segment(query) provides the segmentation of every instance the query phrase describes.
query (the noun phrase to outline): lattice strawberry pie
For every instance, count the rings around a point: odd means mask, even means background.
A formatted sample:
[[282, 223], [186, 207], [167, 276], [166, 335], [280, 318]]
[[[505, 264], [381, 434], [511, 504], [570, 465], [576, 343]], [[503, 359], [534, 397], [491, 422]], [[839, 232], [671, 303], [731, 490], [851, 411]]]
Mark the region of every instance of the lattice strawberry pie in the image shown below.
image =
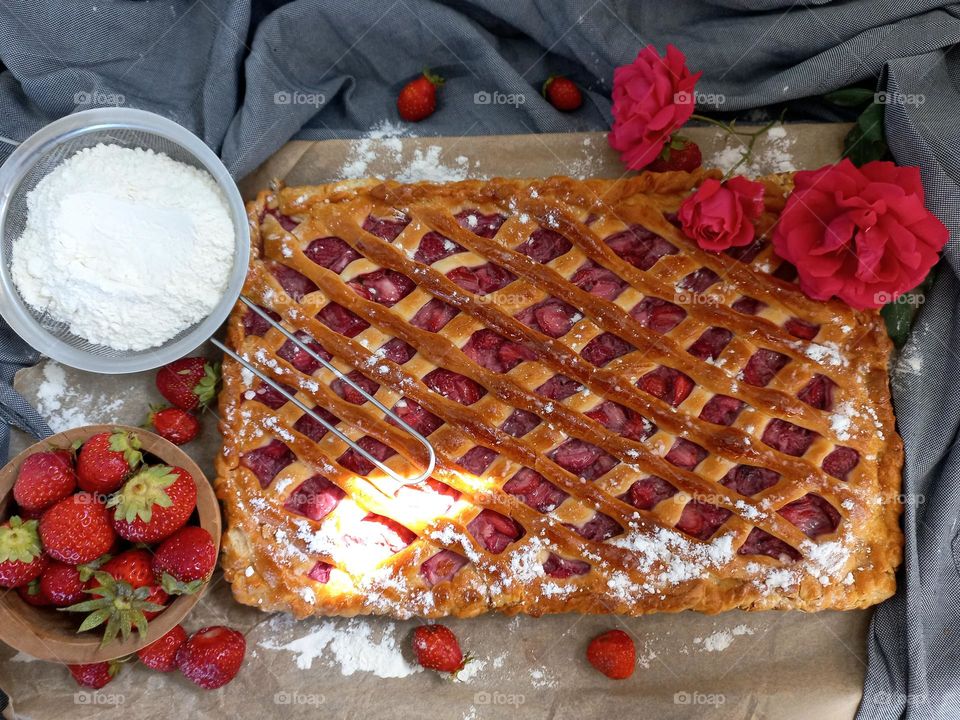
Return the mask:
[[[248, 206], [254, 253], [244, 294], [429, 440], [437, 455], [436, 471], [425, 483], [399, 483], [237, 362], [225, 362], [221, 404], [224, 441], [217, 484], [230, 524], [224, 543], [224, 571], [241, 603], [298, 614], [475, 615], [492, 609], [533, 614], [568, 611], [639, 614], [657, 611], [787, 608], [807, 610], [865, 607], [891, 595], [901, 550], [897, 503], [902, 455], [888, 393], [888, 340], [878, 314], [805, 298], [766, 240], [784, 202], [789, 177], [769, 179], [755, 243], [720, 253], [705, 252], [681, 232], [676, 214], [682, 200], [714, 171], [642, 175], [617, 181], [558, 178], [404, 185], [379, 181], [267, 190]], [[423, 449], [406, 431], [247, 306], [239, 303], [229, 325], [229, 343], [239, 354], [396, 473], [415, 478], [425, 462]]]

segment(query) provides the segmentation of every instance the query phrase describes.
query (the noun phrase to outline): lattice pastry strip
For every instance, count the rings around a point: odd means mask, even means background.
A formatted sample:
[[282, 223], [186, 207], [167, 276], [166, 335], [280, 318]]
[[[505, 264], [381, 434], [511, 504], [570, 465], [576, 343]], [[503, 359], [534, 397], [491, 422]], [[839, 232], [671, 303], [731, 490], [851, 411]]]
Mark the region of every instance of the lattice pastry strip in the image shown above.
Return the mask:
[[[900, 554], [896, 504], [902, 451], [893, 426], [885, 372], [889, 346], [878, 316], [805, 299], [763, 238], [782, 207], [785, 178], [767, 180], [767, 206], [755, 245], [718, 255], [702, 252], [678, 229], [674, 214], [685, 194], [711, 173], [641, 175], [627, 180], [470, 181], [444, 185], [369, 182], [265, 191], [249, 207], [254, 252], [245, 292], [428, 438], [438, 455], [434, 478], [422, 486], [400, 486], [235, 363], [227, 362], [221, 403], [224, 440], [217, 485], [228, 515], [223, 567], [240, 601], [305, 614], [471, 615], [493, 609], [536, 614], [568, 610], [633, 613], [683, 609], [863, 607], [890, 595]], [[395, 471], [416, 475], [422, 449], [356, 393], [240, 304], [230, 321], [230, 345]]]

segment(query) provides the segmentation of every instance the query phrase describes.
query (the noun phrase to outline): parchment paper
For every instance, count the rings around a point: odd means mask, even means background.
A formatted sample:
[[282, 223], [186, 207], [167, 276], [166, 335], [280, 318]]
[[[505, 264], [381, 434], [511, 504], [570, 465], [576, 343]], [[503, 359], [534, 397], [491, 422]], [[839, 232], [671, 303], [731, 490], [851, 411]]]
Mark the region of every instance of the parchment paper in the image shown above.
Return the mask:
[[[552, 718], [851, 718], [859, 702], [865, 666], [864, 641], [870, 612], [802, 614], [787, 612], [660, 615], [637, 618], [565, 615], [533, 619], [492, 615], [466, 621], [449, 621], [465, 649], [479, 659], [472, 677], [456, 683], [427, 672], [410, 674], [409, 635], [416, 621], [398, 623], [378, 618], [353, 620], [321, 619], [296, 623], [281, 615], [269, 616], [233, 602], [228, 588], [218, 576], [215, 586], [185, 623], [188, 632], [210, 624], [230, 624], [247, 632], [248, 658], [238, 678], [223, 690], [201, 691], [175, 673], [162, 675], [131, 663], [114, 682], [98, 693], [79, 692], [63, 667], [29, 660], [0, 646], [0, 685], [12, 694], [16, 711], [24, 718], [215, 717], [260, 718], [450, 718], [457, 720]], [[540, 176], [555, 174], [619, 176], [623, 169], [600, 133], [562, 135], [405, 139], [399, 143], [358, 145], [349, 141], [295, 142], [285, 147], [240, 186], [248, 197], [277, 176], [292, 184], [339, 180], [345, 164], [383, 176], [394, 176], [420, 156], [471, 175]], [[150, 402], [160, 402], [151, 373], [117, 377], [101, 376], [66, 369], [66, 387], [51, 415], [94, 422], [142, 423]], [[782, 169], [791, 156], [796, 168], [814, 168], [838, 158], [846, 125], [798, 125], [788, 127], [787, 136], [758, 142], [752, 168], [762, 173]], [[635, 637], [640, 658], [635, 676], [622, 682], [609, 681], [588, 666], [583, 651], [591, 636], [610, 628], [622, 628]], [[30, 400], [50, 401], [52, 371], [43, 364], [20, 373], [16, 386]], [[204, 433], [186, 448], [208, 472], [219, 443], [215, 418], [210, 412], [203, 417]], [[714, 128], [686, 132], [702, 145], [707, 162], [730, 143]], [[15, 433], [11, 452], [18, 452], [29, 440]], [[272, 648], [290, 646], [299, 639], [301, 652]]]

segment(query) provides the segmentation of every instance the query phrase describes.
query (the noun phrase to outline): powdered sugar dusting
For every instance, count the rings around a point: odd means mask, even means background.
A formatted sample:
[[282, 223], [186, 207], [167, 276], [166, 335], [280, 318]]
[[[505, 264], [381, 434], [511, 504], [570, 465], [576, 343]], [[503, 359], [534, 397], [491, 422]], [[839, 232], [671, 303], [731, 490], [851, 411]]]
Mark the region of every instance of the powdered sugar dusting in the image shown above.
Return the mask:
[[437, 144], [414, 148], [412, 154], [405, 149], [405, 145], [401, 138], [416, 138], [408, 126], [382, 121], [374, 126], [360, 138], [351, 143], [346, 161], [339, 170], [338, 179], [362, 179], [372, 175], [371, 166], [377, 164], [381, 169], [380, 174], [404, 182], [430, 181], [435, 182], [452, 182], [462, 180], [470, 175], [471, 164], [466, 156], [458, 155], [450, 159], [444, 157], [444, 149]]
[[735, 638], [744, 635], [752, 635], [754, 631], [743, 623], [732, 628], [717, 631], [703, 638], [699, 637], [694, 637], [694, 644], [701, 646], [700, 649], [707, 652], [717, 652], [725, 650], [733, 643]]
[[[792, 152], [795, 139], [788, 135], [785, 127], [778, 125], [769, 129], [755, 144], [751, 158], [737, 168], [736, 173], [754, 177], [774, 173], [791, 172], [797, 170]], [[705, 166], [718, 168], [726, 172], [738, 164], [746, 148], [746, 141], [740, 137], [728, 136], [725, 146], [703, 162]]]
[[38, 411], [55, 433], [85, 425], [118, 422], [118, 414], [124, 405], [123, 396], [132, 396], [136, 389], [132, 387], [129, 392], [108, 396], [98, 393], [85, 392], [68, 384], [65, 368], [49, 359], [44, 365], [42, 371], [42, 379], [37, 389], [36, 406]]

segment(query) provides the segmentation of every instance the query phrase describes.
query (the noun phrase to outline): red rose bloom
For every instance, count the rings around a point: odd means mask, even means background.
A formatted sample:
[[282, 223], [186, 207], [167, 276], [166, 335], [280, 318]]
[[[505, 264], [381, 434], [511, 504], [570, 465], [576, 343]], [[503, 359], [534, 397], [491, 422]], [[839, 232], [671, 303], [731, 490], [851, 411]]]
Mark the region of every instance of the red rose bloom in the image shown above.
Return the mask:
[[835, 296], [857, 309], [877, 308], [916, 286], [925, 278], [949, 236], [948, 229], [924, 206], [924, 193], [918, 167], [897, 167], [893, 162], [874, 161], [857, 168], [848, 158], [815, 171], [796, 172], [795, 189], [787, 200], [772, 239], [777, 254], [796, 266], [801, 290], [813, 299], [825, 300]]
[[661, 58], [653, 46], [649, 45], [638, 54], [633, 64], [616, 68], [614, 72], [613, 101], [612, 112], [614, 120], [608, 139], [611, 147], [621, 153], [621, 159], [628, 168], [640, 170], [656, 158], [671, 135], [689, 119], [694, 110], [694, 87], [702, 73], [691, 74], [687, 67], [684, 54], [672, 45], [667, 45], [665, 57]]
[[719, 252], [728, 248], [748, 245], [754, 239], [755, 231], [753, 221], [761, 215], [764, 209], [764, 185], [738, 176], [724, 182], [709, 178], [704, 180], [697, 190], [685, 199], [680, 208], [678, 214], [684, 232], [696, 241], [699, 246], [708, 251]]

